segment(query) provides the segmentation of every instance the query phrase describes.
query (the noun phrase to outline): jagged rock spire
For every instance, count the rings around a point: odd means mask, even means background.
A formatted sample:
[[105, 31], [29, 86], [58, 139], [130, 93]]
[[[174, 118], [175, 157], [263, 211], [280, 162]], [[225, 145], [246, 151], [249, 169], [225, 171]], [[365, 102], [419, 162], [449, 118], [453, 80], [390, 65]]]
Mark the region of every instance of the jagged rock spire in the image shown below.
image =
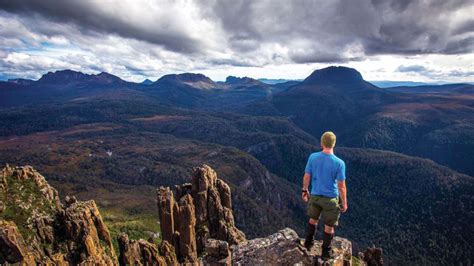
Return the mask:
[[173, 213], [173, 209], [175, 205], [175, 200], [172, 192], [169, 187], [161, 187], [158, 189], [157, 196], [158, 194], [157, 201], [159, 214], [160, 226], [161, 224], [162, 240], [170, 242], [168, 243], [173, 243], [173, 236], [175, 231], [175, 227]]
[[174, 199], [173, 194], [169, 188], [161, 187], [158, 190], [158, 202], [159, 214], [162, 231], [163, 239], [174, 244], [178, 259], [182, 262], [195, 262], [197, 258], [197, 254], [205, 251], [207, 241], [211, 238], [228, 242], [230, 244], [237, 244], [245, 240], [245, 235], [235, 227], [234, 218], [232, 212], [231, 192], [229, 186], [222, 180], [217, 178], [217, 173], [207, 165], [203, 165], [194, 169], [192, 176], [192, 182], [176, 186], [176, 200]]
[[230, 187], [222, 180], [217, 178], [216, 172], [210, 167], [204, 164], [200, 167], [196, 167], [193, 172], [192, 179], [192, 194], [196, 205], [197, 229], [198, 247], [200, 251], [204, 249], [208, 237], [220, 240], [226, 241], [230, 244], [237, 244], [245, 240], [245, 235], [235, 227], [234, 219], [232, 209], [231, 194]]

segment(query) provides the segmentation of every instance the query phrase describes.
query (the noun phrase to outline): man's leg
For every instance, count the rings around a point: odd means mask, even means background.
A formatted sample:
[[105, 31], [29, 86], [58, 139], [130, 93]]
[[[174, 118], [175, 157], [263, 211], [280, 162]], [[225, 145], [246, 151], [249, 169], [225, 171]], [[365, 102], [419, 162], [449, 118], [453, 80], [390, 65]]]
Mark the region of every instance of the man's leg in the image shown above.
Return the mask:
[[305, 247], [309, 250], [313, 245], [314, 236], [316, 229], [318, 221], [319, 220], [317, 220], [310, 218], [307, 226], [307, 230], [305, 240], [305, 244], [304, 242]]
[[307, 213], [310, 218], [308, 223], [304, 246], [309, 250], [310, 250], [313, 245], [314, 237], [319, 217], [321, 213], [321, 207], [316, 204], [317, 198], [317, 197], [312, 196], [309, 201], [308, 204], [307, 209]]
[[324, 259], [326, 259], [330, 258], [331, 243], [334, 236], [334, 226], [325, 225], [324, 228], [324, 232], [322, 248], [322, 256], [320, 256]]
[[330, 258], [331, 244], [332, 240], [334, 236], [335, 226], [337, 227], [340, 214], [338, 200], [337, 198], [327, 198], [324, 200], [323, 207], [322, 215], [325, 225], [323, 238], [322, 251], [322, 259], [326, 259]]

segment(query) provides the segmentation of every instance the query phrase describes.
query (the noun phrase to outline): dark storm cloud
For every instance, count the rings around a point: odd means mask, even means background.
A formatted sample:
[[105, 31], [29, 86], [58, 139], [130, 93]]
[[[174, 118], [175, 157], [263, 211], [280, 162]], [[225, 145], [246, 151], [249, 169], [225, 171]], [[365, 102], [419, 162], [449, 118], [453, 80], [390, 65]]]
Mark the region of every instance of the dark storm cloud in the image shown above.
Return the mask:
[[[334, 62], [349, 61], [360, 56], [345, 55], [346, 50], [350, 50], [351, 45], [359, 44], [362, 52], [367, 55], [392, 54], [409, 55], [434, 53], [439, 54], [472, 53], [472, 36], [474, 32], [472, 19], [465, 17], [457, 18], [459, 10], [472, 11], [472, 1], [468, 0], [440, 1], [442, 0], [422, 1], [400, 0], [380, 1], [376, 0], [326, 1], [296, 0], [292, 1], [260, 1], [242, 0], [234, 1], [218, 1], [214, 7], [215, 14], [230, 37], [230, 43], [239, 49], [239, 42], [251, 43], [275, 42], [287, 44], [291, 60], [295, 62]], [[293, 42], [299, 40], [304, 40], [307, 44], [300, 47]], [[253, 50], [249, 45], [242, 51]], [[306, 55], [300, 50], [307, 50]], [[461, 33], [465, 35], [453, 37]]]
[[301, 51], [299, 52], [294, 52], [290, 53], [291, 59], [296, 63], [310, 63], [314, 62], [323, 63], [345, 63], [351, 61], [359, 61], [363, 59], [359, 57], [346, 57], [340, 53], [333, 53], [317, 51]]
[[[462, 23], [456, 27], [453, 31], [454, 34], [462, 34], [472, 32], [474, 29], [474, 19], [470, 19]], [[474, 10], [474, 7], [473, 8]]]
[[260, 16], [264, 16], [267, 14], [257, 14], [256, 9], [257, 1], [235, 0], [224, 0], [222, 1], [217, 1], [213, 8], [216, 15], [220, 20], [224, 29], [229, 33], [230, 40], [240, 41], [245, 40], [257, 40], [261, 37], [257, 25], [251, 22]]
[[[472, 17], [472, 0], [432, 0], [422, 1], [400, 0], [292, 0], [261, 0], [176, 1], [168, 0], [146, 1], [135, 1], [23, 0], [0, 0], [0, 10], [19, 16], [31, 31], [51, 36], [66, 35], [68, 40], [91, 38], [102, 39], [112, 35], [145, 42], [189, 57], [191, 62], [205, 62], [212, 65], [253, 66], [287, 63], [325, 63], [358, 61], [370, 56], [390, 54], [402, 55], [445, 54], [464, 54], [473, 52], [474, 32], [474, 21]], [[51, 28], [44, 21], [59, 22], [77, 27], [77, 33], [66, 32], [63, 28]], [[145, 53], [156, 53], [151, 49]]]
[[[367, 39], [363, 40], [366, 54], [407, 54], [405, 55], [435, 53], [442, 54], [465, 53], [472, 52], [472, 45], [469, 45], [474, 29], [468, 21], [469, 17], [460, 18], [461, 22], [457, 21], [457, 11], [461, 10], [468, 11], [463, 14], [467, 15], [470, 9], [472, 13], [472, 1], [468, 0], [440, 1], [401, 1], [397, 0], [387, 1], [374, 1], [373, 2], [377, 14], [382, 14], [378, 33]], [[461, 32], [472, 35], [460, 36], [454, 37]], [[453, 29], [452, 26], [459, 27]]]
[[450, 41], [448, 42], [444, 51], [447, 54], [459, 54], [473, 52], [474, 50], [474, 36], [470, 36], [458, 41]]
[[[162, 21], [156, 21], [157, 24], [144, 25], [139, 23], [133, 23], [143, 18], [138, 17], [132, 18], [127, 18], [120, 14], [115, 14], [112, 12], [104, 12], [93, 5], [94, 1], [85, 1], [63, 0], [59, 1], [51, 0], [7, 0], [0, 2], [0, 9], [10, 12], [22, 14], [26, 16], [35, 16], [40, 15], [45, 19], [49, 19], [62, 22], [74, 23], [82, 29], [86, 34], [103, 33], [109, 33], [116, 34], [123, 37], [136, 39], [164, 46], [167, 50], [183, 53], [191, 53], [199, 51], [201, 45], [200, 41], [190, 36], [178, 31], [172, 27], [168, 27], [159, 23], [166, 23]], [[46, 35], [50, 31], [54, 32], [56, 29], [43, 29]], [[109, 3], [112, 8], [116, 3], [109, 1], [104, 1], [101, 3]], [[149, 10], [143, 9], [144, 14]]]
[[213, 65], [225, 65], [241, 67], [248, 67], [259, 66], [256, 64], [252, 64], [252, 62], [246, 62], [241, 60], [235, 59], [213, 59], [207, 61]]

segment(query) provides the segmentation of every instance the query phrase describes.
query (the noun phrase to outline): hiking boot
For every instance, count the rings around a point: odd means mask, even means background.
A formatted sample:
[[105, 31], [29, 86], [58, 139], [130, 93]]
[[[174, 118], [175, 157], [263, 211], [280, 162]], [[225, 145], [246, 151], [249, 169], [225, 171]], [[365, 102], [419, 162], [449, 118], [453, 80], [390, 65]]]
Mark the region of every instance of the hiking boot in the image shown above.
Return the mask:
[[304, 247], [309, 251], [310, 251], [314, 244], [313, 240], [308, 240], [306, 239], [304, 243]]
[[325, 260], [329, 260], [331, 258], [332, 254], [331, 248], [329, 247], [327, 248], [323, 248], [322, 250], [321, 259]]

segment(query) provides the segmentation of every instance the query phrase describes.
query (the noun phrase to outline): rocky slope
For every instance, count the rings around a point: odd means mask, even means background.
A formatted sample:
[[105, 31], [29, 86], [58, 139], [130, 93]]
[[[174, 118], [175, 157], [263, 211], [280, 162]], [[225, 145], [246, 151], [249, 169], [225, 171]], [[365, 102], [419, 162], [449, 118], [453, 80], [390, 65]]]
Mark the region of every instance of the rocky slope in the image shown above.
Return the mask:
[[112, 246], [111, 238], [94, 201], [80, 202], [66, 196], [65, 205], [61, 204], [56, 190], [47, 184], [44, 177], [29, 166], [21, 167], [11, 167], [7, 165], [0, 173], [0, 204], [1, 208], [0, 217], [0, 263], [20, 263], [29, 265], [40, 264], [82, 264], [99, 263], [105, 265], [113, 265], [117, 259]]
[[[65, 265], [176, 265], [180, 264], [193, 265], [261, 265], [265, 264], [278, 265], [298, 264], [307, 265], [322, 265], [322, 261], [318, 260], [321, 243], [317, 242], [311, 251], [304, 249], [296, 232], [287, 228], [267, 237], [250, 240], [235, 226], [232, 209], [231, 191], [228, 185], [218, 177], [213, 169], [205, 165], [195, 168], [190, 183], [176, 186], [174, 194], [169, 187], [160, 187], [157, 191], [157, 202], [162, 230], [162, 242], [158, 245], [142, 239], [134, 240], [123, 234], [118, 237], [119, 255], [115, 254], [109, 232], [94, 201], [81, 202], [72, 197], [65, 197], [65, 205], [60, 202], [57, 191], [46, 182], [44, 177], [29, 166], [19, 167], [7, 166], [0, 171], [0, 264], [36, 265], [41, 264], [52, 265], [56, 264]], [[334, 255], [330, 265], [350, 265], [352, 254], [351, 241], [336, 237], [333, 243]], [[373, 259], [372, 253], [367, 253], [366, 257]]]
[[43, 176], [29, 166], [19, 167], [7, 166], [0, 171], [0, 264], [42, 265], [140, 265], [144, 264], [165, 265], [172, 265], [177, 263], [173, 247], [165, 241], [158, 246], [144, 240], [130, 240], [126, 234], [122, 234], [119, 238], [120, 255], [117, 259], [109, 232], [94, 201], [79, 202], [73, 197], [66, 196], [63, 205], [59, 199], [57, 191], [48, 184]]

